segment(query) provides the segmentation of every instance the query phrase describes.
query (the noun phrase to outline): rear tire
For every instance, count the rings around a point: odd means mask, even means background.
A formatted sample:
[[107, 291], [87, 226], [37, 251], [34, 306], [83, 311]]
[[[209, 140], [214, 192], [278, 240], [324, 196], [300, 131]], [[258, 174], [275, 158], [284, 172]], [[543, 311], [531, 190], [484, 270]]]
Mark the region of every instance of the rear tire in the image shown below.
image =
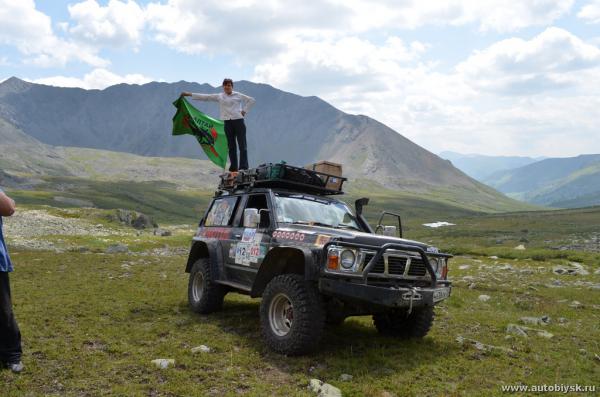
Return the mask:
[[432, 305], [413, 309], [411, 314], [407, 316], [405, 310], [391, 310], [387, 312], [373, 315], [373, 322], [379, 333], [384, 335], [402, 338], [406, 339], [411, 338], [421, 338], [425, 337], [431, 328], [434, 318], [434, 309]]
[[196, 261], [192, 267], [189, 278], [188, 285], [188, 301], [190, 306], [193, 311], [202, 314], [206, 314], [221, 310], [226, 292], [225, 287], [214, 282], [214, 277], [211, 272], [209, 259], [203, 258]]
[[295, 274], [285, 274], [273, 278], [267, 286], [263, 294], [260, 310], [261, 331], [266, 344], [269, 348], [279, 353], [289, 355], [300, 355], [308, 353], [316, 348], [323, 334], [325, 319], [325, 313], [317, 287], [312, 283], [304, 280], [303, 276]]

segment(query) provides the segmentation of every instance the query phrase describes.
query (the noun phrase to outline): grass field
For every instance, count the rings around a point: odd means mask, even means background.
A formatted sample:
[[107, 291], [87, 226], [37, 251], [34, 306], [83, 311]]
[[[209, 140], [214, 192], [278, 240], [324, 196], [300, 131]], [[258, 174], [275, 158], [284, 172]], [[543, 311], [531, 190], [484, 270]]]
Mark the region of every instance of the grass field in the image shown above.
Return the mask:
[[[108, 221], [103, 210], [43, 209], [62, 218], [102, 225], [116, 234], [101, 237], [42, 235], [34, 238], [53, 242], [62, 251], [17, 249], [12, 252], [17, 271], [11, 274], [15, 311], [23, 333], [26, 372], [18, 376], [5, 371], [0, 372], [1, 396], [75, 395], [164, 396], [245, 395], [314, 396], [307, 388], [310, 378], [318, 378], [340, 388], [345, 396], [393, 396], [502, 395], [501, 385], [574, 384], [600, 386], [600, 332], [600, 273], [600, 254], [592, 251], [552, 249], [553, 245], [568, 243], [573, 236], [584, 239], [597, 232], [600, 209], [504, 215], [446, 214], [448, 219], [429, 219], [433, 214], [406, 219], [408, 237], [426, 240], [461, 254], [453, 259], [450, 273], [455, 285], [451, 298], [436, 308], [436, 321], [430, 334], [423, 340], [402, 341], [378, 335], [369, 317], [349, 318], [342, 326], [328, 328], [320, 350], [310, 356], [289, 358], [272, 353], [263, 346], [259, 333], [258, 314], [259, 301], [235, 294], [228, 294], [223, 312], [208, 316], [195, 315], [187, 308], [187, 275], [183, 272], [191, 227], [172, 228], [174, 236], [158, 237], [146, 232], [142, 235]], [[527, 337], [506, 333], [506, 328], [524, 316], [550, 316], [549, 325], [528, 326], [554, 334], [549, 340], [534, 333]], [[572, 256], [579, 258], [590, 274], [585, 276], [557, 275], [552, 272], [554, 266], [568, 266]], [[457, 226], [431, 230], [419, 225], [424, 221], [449, 220]], [[150, 361], [159, 358], [175, 358], [175, 367], [159, 370]], [[105, 249], [116, 242], [129, 245], [130, 253], [106, 254]], [[191, 348], [202, 344], [212, 348], [210, 353], [191, 353]], [[342, 373], [354, 376], [349, 382], [339, 380]], [[512, 248], [518, 243], [528, 246], [523, 252]], [[491, 296], [487, 303], [477, 299], [482, 294]], [[579, 308], [570, 307], [575, 300], [581, 303]], [[526, 233], [529, 242], [519, 242]]]

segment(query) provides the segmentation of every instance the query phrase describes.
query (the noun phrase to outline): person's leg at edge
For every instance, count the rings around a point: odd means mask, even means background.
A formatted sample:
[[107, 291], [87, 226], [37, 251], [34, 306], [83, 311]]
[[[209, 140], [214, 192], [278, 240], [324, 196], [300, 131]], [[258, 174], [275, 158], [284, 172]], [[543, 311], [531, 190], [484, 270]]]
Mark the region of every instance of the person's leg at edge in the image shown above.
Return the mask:
[[16, 372], [22, 371], [21, 357], [22, 353], [21, 340], [21, 334], [12, 309], [12, 304], [9, 280], [9, 276], [7, 272], [0, 272], [0, 360], [2, 364], [7, 365]]
[[236, 131], [236, 137], [240, 152], [240, 162], [239, 169], [249, 169], [247, 149], [246, 130], [244, 119], [237, 120]]
[[237, 149], [235, 135], [235, 126], [233, 120], [225, 120], [224, 126], [227, 139], [230, 163], [229, 171], [232, 172], [238, 171], [238, 166]]

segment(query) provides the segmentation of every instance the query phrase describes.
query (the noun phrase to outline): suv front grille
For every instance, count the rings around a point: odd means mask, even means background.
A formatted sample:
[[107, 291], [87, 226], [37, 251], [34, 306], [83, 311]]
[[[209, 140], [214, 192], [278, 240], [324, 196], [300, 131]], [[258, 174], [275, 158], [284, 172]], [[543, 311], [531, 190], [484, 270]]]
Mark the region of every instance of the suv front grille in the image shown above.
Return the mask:
[[[421, 258], [411, 256], [410, 265], [407, 273], [406, 268], [408, 260], [407, 256], [402, 256], [386, 254], [381, 257], [371, 270], [369, 274], [375, 274], [395, 276], [422, 277], [427, 276], [427, 271], [425, 263], [423, 262]], [[364, 255], [363, 266], [366, 266], [374, 256], [376, 254], [370, 253], [365, 253]]]

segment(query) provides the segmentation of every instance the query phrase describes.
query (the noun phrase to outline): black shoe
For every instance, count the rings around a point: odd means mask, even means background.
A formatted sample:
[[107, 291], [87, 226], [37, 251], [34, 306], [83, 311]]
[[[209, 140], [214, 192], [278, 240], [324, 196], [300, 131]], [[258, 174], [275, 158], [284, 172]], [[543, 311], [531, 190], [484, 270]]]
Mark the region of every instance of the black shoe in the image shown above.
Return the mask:
[[19, 361], [17, 362], [7, 363], [7, 366], [12, 372], [17, 374], [22, 372], [24, 370], [24, 366], [21, 361]]

